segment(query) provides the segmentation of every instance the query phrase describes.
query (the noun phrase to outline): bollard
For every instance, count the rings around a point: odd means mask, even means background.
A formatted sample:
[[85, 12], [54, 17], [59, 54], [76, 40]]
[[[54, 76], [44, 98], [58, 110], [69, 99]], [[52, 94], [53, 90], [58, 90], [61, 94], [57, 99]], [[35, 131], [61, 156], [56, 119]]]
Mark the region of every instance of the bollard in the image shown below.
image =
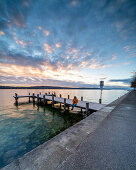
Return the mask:
[[45, 95], [43, 95], [43, 104], [45, 104]]
[[[83, 101], [83, 96], [81, 96], [81, 101]], [[82, 107], [81, 109], [81, 114], [82, 112]]]
[[54, 107], [54, 95], [52, 93], [52, 107]]
[[37, 102], [39, 105], [39, 94], [37, 94]]
[[88, 115], [89, 107], [89, 103], [86, 103], [86, 115]]
[[[60, 93], [60, 98], [62, 98], [62, 95]], [[60, 102], [60, 108], [61, 110], [61, 106], [62, 106]]]
[[64, 98], [64, 113], [66, 110], [66, 98]]
[[[46, 98], [44, 102], [46, 102], [43, 104], [47, 104], [47, 99]], [[48, 95], [47, 94], [46, 92], [44, 96]]]
[[29, 104], [30, 102], [30, 92], [29, 94]]

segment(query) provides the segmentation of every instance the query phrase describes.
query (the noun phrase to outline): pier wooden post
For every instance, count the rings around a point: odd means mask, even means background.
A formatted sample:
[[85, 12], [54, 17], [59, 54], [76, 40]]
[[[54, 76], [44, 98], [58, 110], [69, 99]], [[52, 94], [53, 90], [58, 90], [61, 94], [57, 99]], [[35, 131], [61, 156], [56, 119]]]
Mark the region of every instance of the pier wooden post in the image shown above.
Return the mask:
[[33, 92], [33, 103], [35, 103], [35, 94]]
[[29, 94], [29, 104], [30, 102], [30, 92]]
[[15, 95], [15, 103], [18, 104], [18, 96], [16, 92]]
[[88, 114], [89, 108], [89, 103], [86, 103], [86, 116]]
[[43, 104], [45, 104], [45, 95], [43, 95]]
[[[62, 97], [61, 93], [60, 95], [60, 99]], [[61, 108], [61, 102], [60, 104], [60, 110]]]
[[39, 105], [39, 94], [37, 94], [37, 102]]
[[68, 96], [68, 100], [70, 98], [69, 94]]
[[[45, 99], [45, 104], [47, 104], [47, 99]], [[45, 93], [45, 97], [47, 94], [48, 93]]]
[[52, 107], [54, 107], [54, 95], [52, 93]]
[[[81, 96], [81, 101], [83, 101], [83, 96]], [[81, 114], [82, 112], [82, 107], [81, 109]]]
[[66, 98], [64, 98], [64, 111], [66, 111]]

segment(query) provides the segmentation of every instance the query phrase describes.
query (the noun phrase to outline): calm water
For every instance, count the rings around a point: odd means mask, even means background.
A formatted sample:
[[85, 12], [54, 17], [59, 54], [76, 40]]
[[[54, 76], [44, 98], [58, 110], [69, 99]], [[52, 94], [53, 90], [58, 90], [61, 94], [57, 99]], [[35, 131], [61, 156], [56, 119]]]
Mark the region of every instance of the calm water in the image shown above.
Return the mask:
[[[29, 99], [18, 99], [21, 104], [17, 108], [14, 104], [14, 99], [13, 97], [14, 93], [18, 93], [20, 95], [31, 93], [35, 93], [36, 94], [40, 92], [44, 93], [50, 91], [50, 92], [55, 91], [57, 95], [62, 94], [62, 97], [67, 97], [69, 93], [71, 99], [76, 95], [80, 99], [82, 95], [85, 100], [95, 102], [99, 102], [100, 91], [98, 90], [41, 90], [18, 90], [12, 89], [14, 90], [0, 90], [0, 168], [6, 165], [24, 154], [29, 151], [48, 140], [54, 136], [77, 122], [83, 118], [78, 115], [68, 114], [70, 115], [64, 115], [62, 111], [57, 110], [53, 110], [49, 107], [44, 108], [43, 106], [38, 108], [31, 103], [24, 104]], [[102, 102], [106, 104], [111, 102], [122, 95], [128, 91], [118, 90], [104, 90], [103, 95]]]

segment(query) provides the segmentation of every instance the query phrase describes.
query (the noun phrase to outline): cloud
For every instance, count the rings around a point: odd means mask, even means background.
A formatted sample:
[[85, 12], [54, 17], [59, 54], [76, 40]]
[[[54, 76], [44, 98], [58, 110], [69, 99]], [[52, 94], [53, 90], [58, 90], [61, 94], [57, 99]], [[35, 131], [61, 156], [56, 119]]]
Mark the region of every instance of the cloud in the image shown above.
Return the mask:
[[97, 62], [95, 58], [91, 58], [91, 63], [89, 67], [89, 68], [94, 69], [103, 69], [107, 67], [112, 67], [112, 65], [110, 64], [108, 65], [100, 63], [98, 61]]
[[126, 52], [130, 51], [130, 48], [132, 47], [128, 46], [124, 46], [125, 51], [128, 51]]
[[130, 65], [130, 62], [124, 62], [126, 63], [122, 63], [125, 65]]
[[47, 30], [43, 30], [43, 33], [47, 36], [51, 35], [49, 34], [51, 33]]
[[129, 85], [132, 80], [132, 78], [127, 78], [129, 79], [112, 79], [108, 81], [113, 82], [117, 83], [115, 82], [121, 82], [128, 85], [128, 83]]
[[40, 26], [37, 27], [39, 28], [37, 29], [42, 30], [42, 27]]
[[[33, 73], [36, 76], [47, 76], [46, 78], [58, 79], [71, 81], [71, 79], [77, 80], [81, 78], [80, 75], [85, 74], [98, 75], [101, 68], [101, 73], [104, 73], [104, 67], [113, 78], [118, 71], [112, 69], [111, 60], [121, 63], [122, 68], [129, 63], [128, 58], [123, 59], [123, 57], [127, 56], [131, 57], [131, 64], [135, 63], [135, 39], [136, 31], [135, 10], [136, 8], [134, 3], [128, 0], [113, 0], [109, 1], [105, 0], [99, 2], [88, 0], [60, 0], [62, 1], [54, 0], [47, 1], [39, 0], [38, 1], [32, 0], [25, 0], [21, 1], [17, 0], [12, 1], [4, 0], [0, 2], [0, 48], [0, 63], [4, 65], [5, 63], [5, 69], [9, 70], [14, 74], [23, 74], [23, 69], [28, 71], [29, 75]], [[121, 37], [121, 33], [127, 35], [125, 40]], [[126, 71], [129, 75], [130, 70], [126, 66]], [[74, 75], [70, 75], [73, 70]], [[84, 81], [88, 82], [87, 77]]]
[[113, 55], [112, 60], [116, 60], [117, 59], [117, 55], [113, 54], [112, 57]]
[[20, 40], [15, 36], [13, 37], [17, 44], [20, 44], [23, 48], [28, 44], [26, 43], [22, 40]]
[[49, 45], [46, 43], [43, 44], [45, 52], [49, 52], [47, 53], [51, 54], [53, 53], [53, 48]]
[[56, 43], [56, 47], [59, 48], [61, 47], [61, 43]]
[[2, 31], [0, 31], [0, 36], [3, 35], [4, 35], [6, 34]]
[[58, 80], [41, 78], [31, 77], [16, 76], [0, 76], [0, 84], [8, 85], [9, 84], [27, 85], [29, 84], [30, 86], [37, 85], [43, 85], [58, 86], [73, 87], [99, 87], [95, 84], [90, 84], [92, 85], [83, 82], [81, 81], [76, 82], [72, 81], [66, 81]]
[[77, 0], [73, 0], [71, 3], [72, 6], [74, 6], [78, 4], [78, 1]]

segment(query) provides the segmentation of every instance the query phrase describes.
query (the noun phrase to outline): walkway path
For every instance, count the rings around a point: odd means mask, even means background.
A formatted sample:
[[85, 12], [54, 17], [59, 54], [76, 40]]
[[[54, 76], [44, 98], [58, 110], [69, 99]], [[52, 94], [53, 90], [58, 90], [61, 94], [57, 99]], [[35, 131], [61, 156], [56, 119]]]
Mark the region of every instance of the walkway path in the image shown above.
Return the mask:
[[109, 169], [118, 170], [136, 170], [136, 92], [131, 92], [109, 115], [101, 124], [99, 127], [93, 134], [89, 134], [87, 138], [78, 148], [78, 149], [75, 153], [68, 157], [66, 161], [62, 161], [64, 162], [62, 164], [58, 166], [57, 170], [107, 170], [105, 169], [111, 170]]

